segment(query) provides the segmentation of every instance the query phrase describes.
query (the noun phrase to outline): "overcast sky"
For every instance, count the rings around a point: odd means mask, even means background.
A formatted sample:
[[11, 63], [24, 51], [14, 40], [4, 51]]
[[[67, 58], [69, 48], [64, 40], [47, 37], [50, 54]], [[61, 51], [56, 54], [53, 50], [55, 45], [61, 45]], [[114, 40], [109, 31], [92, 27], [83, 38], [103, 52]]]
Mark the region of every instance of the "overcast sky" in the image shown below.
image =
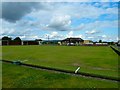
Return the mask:
[[61, 2], [31, 2], [33, 3], [27, 2], [6, 2], [2, 3], [2, 17], [0, 17], [2, 21], [0, 24], [2, 28], [2, 30], [0, 33], [1, 36], [9, 36], [13, 38], [17, 37], [18, 36], [23, 40], [27, 39], [31, 40], [35, 39], [39, 39], [47, 40], [48, 36], [51, 40], [55, 39], [56, 40], [61, 39], [59, 40], [64, 39], [68, 37], [78, 37], [83, 39], [97, 41], [101, 39], [101, 40], [106, 41], [117, 41], [118, 37], [118, 3], [116, 2], [65, 2], [67, 3]]

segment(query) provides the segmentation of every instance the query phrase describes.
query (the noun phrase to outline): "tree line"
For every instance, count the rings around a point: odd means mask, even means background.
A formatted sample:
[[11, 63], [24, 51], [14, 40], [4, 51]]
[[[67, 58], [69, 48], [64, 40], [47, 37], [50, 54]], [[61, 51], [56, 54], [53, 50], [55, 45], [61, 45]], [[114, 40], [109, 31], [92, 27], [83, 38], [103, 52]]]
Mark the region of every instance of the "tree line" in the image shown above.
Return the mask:
[[12, 40], [12, 38], [7, 36], [3, 36], [5, 37], [2, 37], [2, 41], [16, 41], [21, 42], [21, 41], [20, 37], [16, 37], [16, 38]]

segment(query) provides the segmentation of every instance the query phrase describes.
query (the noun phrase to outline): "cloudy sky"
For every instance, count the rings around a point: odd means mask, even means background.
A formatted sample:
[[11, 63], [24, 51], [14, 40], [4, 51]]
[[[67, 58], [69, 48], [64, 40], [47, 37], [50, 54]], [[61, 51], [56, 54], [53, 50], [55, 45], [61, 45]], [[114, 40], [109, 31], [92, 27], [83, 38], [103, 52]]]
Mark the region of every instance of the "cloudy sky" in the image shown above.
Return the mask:
[[79, 37], [83, 39], [97, 41], [101, 39], [101, 40], [106, 41], [117, 41], [118, 37], [118, 3], [116, 2], [38, 2], [11, 2], [3, 2], [2, 5], [2, 17], [0, 17], [1, 21], [0, 24], [2, 28], [2, 30], [0, 33], [1, 36], [9, 36], [13, 38], [17, 37], [18, 36], [23, 40], [27, 39], [32, 40], [40, 38], [47, 41], [48, 35], [51, 40], [55, 39], [56, 40], [60, 39], [58, 40], [64, 39], [68, 37]]

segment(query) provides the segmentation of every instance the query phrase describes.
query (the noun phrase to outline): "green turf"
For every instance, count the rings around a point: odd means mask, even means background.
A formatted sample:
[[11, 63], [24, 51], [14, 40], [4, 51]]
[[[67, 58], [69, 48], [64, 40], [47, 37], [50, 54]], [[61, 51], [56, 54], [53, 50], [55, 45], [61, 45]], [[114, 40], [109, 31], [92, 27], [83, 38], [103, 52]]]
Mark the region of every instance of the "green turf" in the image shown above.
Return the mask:
[[118, 82], [116, 82], [105, 80], [96, 79], [92, 78], [88, 78], [79, 76], [74, 76], [67, 74], [60, 73], [48, 71], [35, 69], [21, 66], [19, 66], [12, 64], [3, 63], [3, 74], [2, 72], [3, 76], [2, 79], [3, 79], [2, 83], [2, 87], [5, 88], [118, 88]]
[[102, 75], [110, 76], [114, 77], [118, 77], [118, 56], [110, 47], [106, 46], [93, 47], [91, 46], [4, 46], [2, 47], [3, 51], [3, 59], [12, 60], [27, 60], [29, 61], [23, 63], [27, 63], [34, 64], [44, 66], [55, 68], [70, 70], [76, 70], [76, 69], [79, 65], [81, 68], [79, 72], [84, 72], [97, 74]]

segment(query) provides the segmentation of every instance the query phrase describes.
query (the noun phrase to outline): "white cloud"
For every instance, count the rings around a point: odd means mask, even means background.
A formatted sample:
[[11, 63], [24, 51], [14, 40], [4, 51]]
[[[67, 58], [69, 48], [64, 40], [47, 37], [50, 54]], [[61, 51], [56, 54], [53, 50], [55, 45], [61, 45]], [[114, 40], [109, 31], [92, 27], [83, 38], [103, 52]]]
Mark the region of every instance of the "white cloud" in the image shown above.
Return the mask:
[[108, 37], [106, 35], [102, 35], [103, 39], [104, 38]]
[[117, 36], [112, 36], [112, 37], [108, 35], [102, 34], [104, 35], [96, 35], [90, 36], [86, 36], [85, 39], [95, 41], [100, 41], [98, 40], [107, 41], [117, 41]]
[[48, 25], [47, 24], [48, 29], [50, 29], [62, 31], [67, 31], [65, 30], [69, 29], [69, 27], [71, 23], [70, 16], [69, 15], [65, 15], [63, 16], [53, 16], [53, 17]]
[[119, 2], [119, 0], [111, 0], [111, 2]]
[[33, 39], [37, 38], [39, 37], [36, 37], [40, 35], [36, 35], [34, 32], [34, 31], [30, 26], [31, 23], [27, 22], [23, 22], [23, 20], [18, 21], [20, 22], [12, 23], [8, 22], [4, 20], [2, 20], [2, 26], [1, 24], [2, 30], [0, 32], [0, 36], [9, 36], [13, 38], [18, 37], [18, 36], [22, 38], [23, 39]]
[[85, 38], [82, 34], [74, 35], [74, 33], [75, 32], [71, 31], [66, 34], [64, 34], [64, 35], [55, 31], [44, 35], [42, 38], [44, 40], [48, 40], [49, 37], [49, 40], [56, 40], [54, 39], [58, 40], [62, 40], [66, 38], [75, 37], [76, 38], [80, 38], [84, 39]]
[[95, 37], [88, 37], [89, 39], [93, 39]]
[[68, 37], [73, 37], [73, 31], [71, 31], [65, 36]]
[[85, 37], [83, 35], [76, 35], [72, 37], [79, 38], [85, 39]]
[[96, 30], [90, 30], [92, 31], [87, 31], [84, 33], [89, 34], [95, 34], [101, 32]]
[[[96, 1], [100, 2], [100, 0], [17, 0], [17, 2], [91, 2]], [[16, 0], [2, 0], [2, 2], [16, 2]]]
[[50, 36], [50, 38], [54, 38], [58, 36], [58, 32], [52, 32]]
[[18, 36], [23, 40], [31, 40], [40, 39], [40, 37], [36, 35], [24, 35], [22, 36]]
[[72, 28], [72, 30], [79, 31], [85, 29], [85, 28], [87, 25], [88, 24], [81, 23], [80, 25], [74, 28]]
[[84, 36], [80, 34], [81, 35], [74, 35], [74, 31], [70, 31], [70, 32], [67, 33], [69, 34], [66, 34], [65, 38], [75, 37], [76, 38], [86, 38]]
[[[96, 21], [91, 23], [85, 24], [84, 28], [82, 29], [87, 30], [91, 30], [98, 29], [109, 28], [118, 28], [118, 21], [116, 20], [114, 21]], [[118, 29], [116, 29], [116, 30], [117, 30]]]
[[109, 0], [101, 0], [101, 2], [109, 2]]
[[[62, 29], [66, 29], [67, 28], [63, 26], [71, 23], [71, 18], [97, 18], [101, 15], [104, 14], [116, 14], [117, 16], [118, 12], [118, 9], [116, 8], [107, 8], [107, 9], [95, 7], [90, 4], [81, 3], [83, 4], [75, 3], [65, 3], [67, 4], [61, 3], [43, 3], [43, 6], [49, 8], [49, 10], [44, 9], [32, 12], [26, 16], [29, 16], [35, 18], [36, 18], [41, 22], [45, 24], [49, 24], [48, 25], [50, 24], [51, 27], [54, 28], [57, 26], [59, 25], [57, 24], [62, 25], [60, 26], [64, 28]], [[103, 3], [103, 6], [105, 6], [107, 5]], [[52, 20], [49, 19], [53, 18], [52, 19]], [[50, 23], [48, 22], [51, 21]], [[62, 21], [64, 22], [61, 22]]]
[[61, 39], [60, 40], [66, 37], [64, 37], [64, 36], [55, 31], [53, 31], [53, 32], [45, 34], [43, 37], [40, 37], [44, 40], [49, 40], [47, 39], [54, 40], [56, 39], [57, 40]]

